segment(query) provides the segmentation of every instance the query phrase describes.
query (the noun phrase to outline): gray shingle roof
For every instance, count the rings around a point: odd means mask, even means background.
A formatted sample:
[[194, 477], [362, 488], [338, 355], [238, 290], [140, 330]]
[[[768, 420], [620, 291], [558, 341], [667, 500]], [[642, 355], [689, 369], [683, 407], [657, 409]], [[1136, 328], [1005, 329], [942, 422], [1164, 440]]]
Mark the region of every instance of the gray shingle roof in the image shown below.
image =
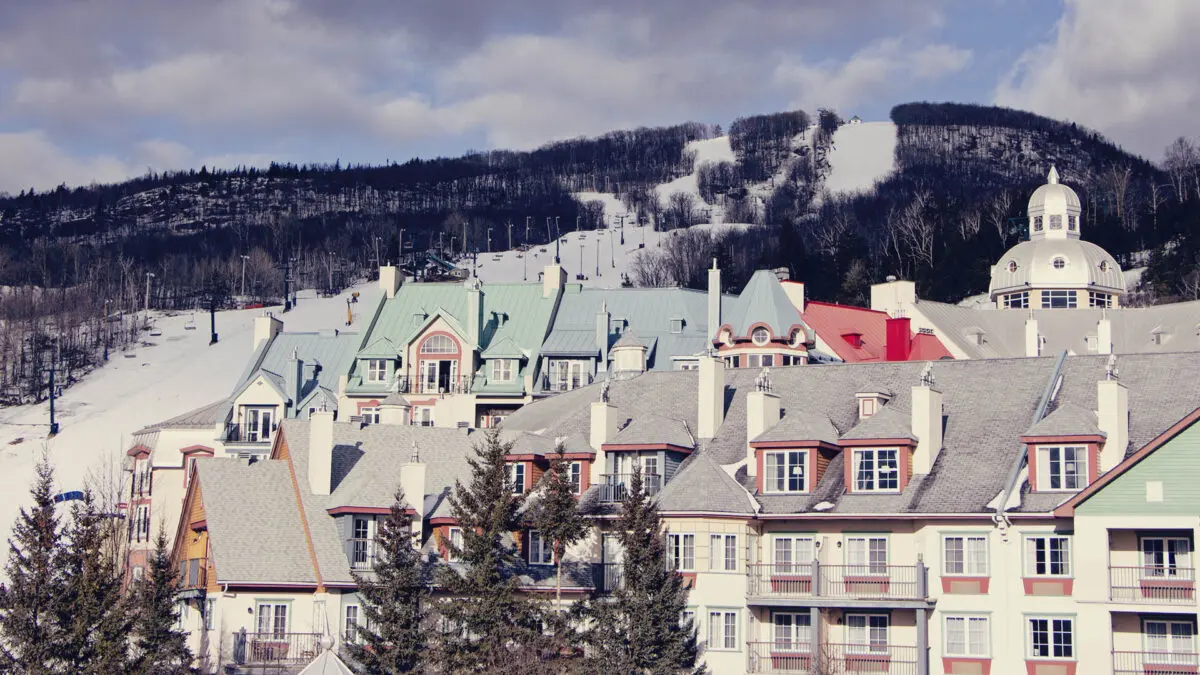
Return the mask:
[[626, 427], [618, 432], [611, 442], [615, 444], [633, 445], [642, 444], [668, 444], [691, 449], [695, 444], [695, 439], [688, 426], [683, 420], [655, 415], [642, 415], [634, 417]]
[[680, 467], [672, 480], [667, 483], [660, 494], [658, 504], [660, 510], [664, 512], [704, 512], [742, 514], [754, 513], [753, 501], [747, 491], [723, 468], [714, 461], [711, 456], [701, 453], [688, 458]]
[[839, 432], [827, 416], [818, 414], [812, 414], [802, 410], [785, 413], [780, 422], [752, 440], [754, 442], [791, 441], [819, 441], [832, 444], [836, 444]]
[[1106, 435], [1099, 428], [1096, 414], [1073, 403], [1066, 403], [1058, 407], [1047, 415], [1043, 419], [1026, 430], [1023, 435], [1038, 436]]
[[147, 426], [144, 430], [171, 428], [209, 427], [225, 420], [225, 413], [229, 404], [228, 399], [222, 399], [155, 424]]
[[890, 403], [883, 406], [879, 411], [857, 424], [841, 436], [842, 440], [895, 439], [909, 439], [916, 440], [912, 433], [910, 411], [902, 409], [894, 403]]

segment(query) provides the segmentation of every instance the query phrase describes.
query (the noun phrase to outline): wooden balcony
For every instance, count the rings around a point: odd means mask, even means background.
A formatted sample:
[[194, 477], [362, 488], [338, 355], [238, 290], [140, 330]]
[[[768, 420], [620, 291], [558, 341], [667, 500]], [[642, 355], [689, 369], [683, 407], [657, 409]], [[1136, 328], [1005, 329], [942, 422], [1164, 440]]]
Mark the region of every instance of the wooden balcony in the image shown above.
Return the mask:
[[1196, 605], [1195, 572], [1194, 568], [1146, 565], [1120, 567], [1110, 566], [1110, 600], [1113, 602], [1156, 605]]
[[180, 559], [178, 577], [176, 583], [176, 595], [181, 599], [200, 597], [204, 595], [208, 582], [208, 562], [206, 558]]
[[771, 606], [834, 606], [896, 608], [916, 608], [927, 607], [932, 603], [928, 596], [927, 569], [920, 561], [915, 565], [828, 565], [814, 561], [807, 563], [764, 563], [748, 565], [748, 601], [750, 605]]
[[823, 643], [815, 655], [811, 650], [811, 645], [787, 641], [778, 640], [769, 642], [751, 642], [747, 644], [748, 659], [747, 672], [765, 675], [823, 675], [827, 673], [868, 673], [886, 675], [918, 675], [918, 648], [910, 646], [879, 644], [855, 644]]

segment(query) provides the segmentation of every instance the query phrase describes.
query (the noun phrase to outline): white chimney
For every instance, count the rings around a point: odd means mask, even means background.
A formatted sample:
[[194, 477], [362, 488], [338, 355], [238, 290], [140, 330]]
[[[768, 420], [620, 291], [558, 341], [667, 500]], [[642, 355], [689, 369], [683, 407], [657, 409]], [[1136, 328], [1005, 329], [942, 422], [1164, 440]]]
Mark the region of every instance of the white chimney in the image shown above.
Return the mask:
[[1105, 316], [1098, 321], [1097, 328], [1097, 350], [1099, 354], [1111, 354], [1113, 351], [1112, 336], [1112, 324], [1110, 319]]
[[606, 472], [606, 457], [602, 446], [614, 439], [618, 429], [617, 408], [611, 404], [601, 401], [591, 402], [590, 413], [590, 424], [589, 443], [597, 454], [591, 468], [590, 483], [594, 485], [600, 483], [602, 474]]
[[565, 285], [566, 279], [566, 272], [562, 266], [558, 264], [545, 266], [543, 274], [543, 298], [550, 298], [557, 297]]
[[315, 411], [310, 415], [309, 430], [308, 476], [311, 491], [317, 495], [327, 495], [331, 494], [334, 415], [329, 411]]
[[253, 343], [252, 349], [257, 350], [263, 343], [272, 339], [282, 331], [283, 327], [283, 321], [270, 314], [265, 315], [254, 318]]
[[397, 267], [389, 265], [390, 266], [381, 266], [379, 270], [379, 286], [383, 291], [386, 298], [394, 298], [402, 283], [402, 275]]
[[406, 505], [416, 511], [416, 517], [413, 518], [412, 527], [417, 542], [421, 541], [422, 527], [424, 515], [424, 500], [426, 480], [426, 464], [420, 461], [412, 461], [400, 467], [400, 485], [403, 491]]
[[915, 282], [898, 280], [891, 276], [885, 283], [871, 285], [871, 309], [884, 312], [893, 317], [909, 316], [908, 308], [916, 303], [916, 295]]
[[472, 279], [465, 282], [467, 290], [466, 330], [468, 339], [476, 349], [481, 343], [483, 293], [478, 279]]
[[755, 459], [755, 452], [750, 446], [750, 441], [779, 423], [781, 416], [781, 410], [779, 397], [773, 393], [758, 390], [747, 393], [746, 406], [747, 410], [746, 433], [746, 439], [747, 475], [752, 476], [757, 476], [757, 463]]
[[796, 281], [789, 281], [781, 284], [786, 294], [789, 299], [799, 312], [803, 313], [805, 309], [805, 283]]
[[712, 439], [723, 422], [725, 398], [724, 362], [720, 359], [706, 355], [699, 358], [698, 409], [698, 422], [697, 437], [703, 439]]
[[911, 416], [912, 433], [918, 440], [913, 459], [913, 474], [929, 474], [942, 448], [943, 442], [943, 396], [941, 392], [925, 384], [912, 387]]
[[707, 293], [708, 307], [708, 340], [715, 339], [722, 324], [721, 309], [721, 273], [718, 267], [716, 258], [714, 258], [712, 267], [708, 272], [708, 289]]
[[1038, 324], [1037, 320], [1031, 317], [1025, 321], [1025, 355], [1031, 357], [1040, 356], [1041, 348], [1041, 339], [1038, 330]]
[[1124, 459], [1129, 441], [1129, 413], [1128, 390], [1117, 379], [1100, 379], [1097, 388], [1097, 409], [1098, 427], [1107, 435], [1100, 456], [1100, 469], [1102, 473], [1111, 469]]

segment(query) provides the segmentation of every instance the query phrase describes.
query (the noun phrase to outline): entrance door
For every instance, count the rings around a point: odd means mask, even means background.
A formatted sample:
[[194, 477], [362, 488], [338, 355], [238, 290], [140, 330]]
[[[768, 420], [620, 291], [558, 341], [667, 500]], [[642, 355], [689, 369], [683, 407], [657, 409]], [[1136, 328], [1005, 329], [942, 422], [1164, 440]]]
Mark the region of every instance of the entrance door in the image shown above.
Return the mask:
[[251, 408], [247, 410], [248, 419], [247, 422], [247, 433], [246, 440], [249, 442], [265, 442], [270, 440], [273, 424], [274, 410], [271, 408]]

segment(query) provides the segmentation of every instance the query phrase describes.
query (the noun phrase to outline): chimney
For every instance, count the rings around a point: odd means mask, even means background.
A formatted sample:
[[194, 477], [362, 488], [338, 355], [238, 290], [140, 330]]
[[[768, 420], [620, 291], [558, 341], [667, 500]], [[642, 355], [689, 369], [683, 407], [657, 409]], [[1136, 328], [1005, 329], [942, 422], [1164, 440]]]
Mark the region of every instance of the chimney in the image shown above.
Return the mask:
[[329, 495], [331, 491], [334, 418], [332, 412], [323, 410], [313, 412], [310, 417], [309, 428], [308, 477], [311, 491], [317, 495]]
[[1099, 321], [1097, 325], [1097, 349], [1099, 354], [1113, 354], [1112, 335], [1112, 324], [1110, 319], [1105, 315]]
[[714, 258], [712, 267], [708, 272], [708, 289], [707, 293], [708, 307], [708, 337], [710, 341], [716, 338], [722, 324], [721, 309], [721, 273], [718, 267], [716, 258]]
[[1097, 386], [1097, 415], [1098, 427], [1107, 435], [1100, 456], [1100, 473], [1107, 472], [1124, 459], [1129, 441], [1129, 413], [1128, 390], [1116, 379], [1114, 373], [1113, 377], [1100, 380]]
[[910, 307], [916, 303], [916, 297], [915, 282], [898, 280], [889, 276], [887, 282], [880, 284], [871, 285], [871, 309], [885, 312], [891, 316], [906, 316]]
[[543, 289], [543, 298], [550, 298], [557, 297], [565, 285], [566, 279], [566, 272], [562, 266], [557, 264], [546, 266], [542, 275]]
[[784, 290], [789, 299], [799, 312], [803, 313], [805, 309], [805, 283], [796, 281], [788, 281], [782, 284]]
[[925, 383], [912, 387], [911, 416], [912, 433], [919, 440], [914, 454], [912, 470], [914, 474], [928, 474], [935, 462], [942, 448], [943, 440], [943, 398], [942, 393]]
[[255, 317], [254, 321], [253, 342], [253, 349], [256, 350], [264, 343], [272, 339], [282, 331], [283, 327], [283, 322], [269, 313], [262, 316]]
[[597, 375], [607, 370], [609, 347], [609, 337], [611, 333], [611, 314], [607, 311], [606, 302], [603, 302], [600, 310], [597, 314], [595, 320], [595, 340], [596, 346], [599, 352], [599, 358], [597, 362]]
[[402, 276], [398, 267], [390, 266], [381, 266], [379, 270], [379, 286], [383, 290], [385, 297], [389, 299], [395, 297], [402, 283]]
[[465, 282], [467, 289], [467, 312], [465, 329], [467, 333], [467, 337], [475, 348], [479, 348], [481, 344], [483, 294], [480, 282], [476, 279], [472, 279]]
[[611, 442], [617, 433], [618, 420], [616, 407], [604, 401], [591, 402], [590, 411], [590, 424], [589, 443], [597, 454], [591, 466], [590, 484], [599, 484], [601, 480], [600, 476], [606, 472], [606, 457], [602, 448], [603, 444]]
[[747, 475], [752, 476], [757, 476], [757, 463], [754, 449], [750, 447], [750, 442], [755, 438], [774, 426], [780, 421], [781, 415], [780, 401], [778, 396], [768, 391], [756, 390], [747, 394], [746, 405], [747, 410], [746, 433], [746, 439]]
[[890, 317], [886, 319], [885, 361], [908, 361], [911, 353], [912, 340], [911, 325], [911, 319], [906, 317]]
[[413, 533], [419, 543], [422, 539], [422, 528], [424, 516], [424, 499], [426, 488], [426, 464], [417, 459], [410, 458], [410, 462], [402, 465], [400, 469], [400, 486], [403, 491], [406, 504], [416, 511], [416, 516], [412, 520]]
[[285, 387], [287, 395], [291, 398], [294, 414], [298, 416], [298, 407], [301, 401], [303, 389], [306, 380], [304, 370], [304, 361], [298, 357], [297, 349], [293, 349], [287, 366], [284, 372]]
[[699, 358], [698, 409], [698, 423], [697, 436], [701, 439], [712, 439], [723, 422], [725, 398], [724, 362], [716, 357], [706, 355]]
[[1033, 357], [1040, 356], [1041, 346], [1041, 341], [1038, 329], [1038, 324], [1037, 320], [1031, 317], [1025, 321], [1025, 355]]

